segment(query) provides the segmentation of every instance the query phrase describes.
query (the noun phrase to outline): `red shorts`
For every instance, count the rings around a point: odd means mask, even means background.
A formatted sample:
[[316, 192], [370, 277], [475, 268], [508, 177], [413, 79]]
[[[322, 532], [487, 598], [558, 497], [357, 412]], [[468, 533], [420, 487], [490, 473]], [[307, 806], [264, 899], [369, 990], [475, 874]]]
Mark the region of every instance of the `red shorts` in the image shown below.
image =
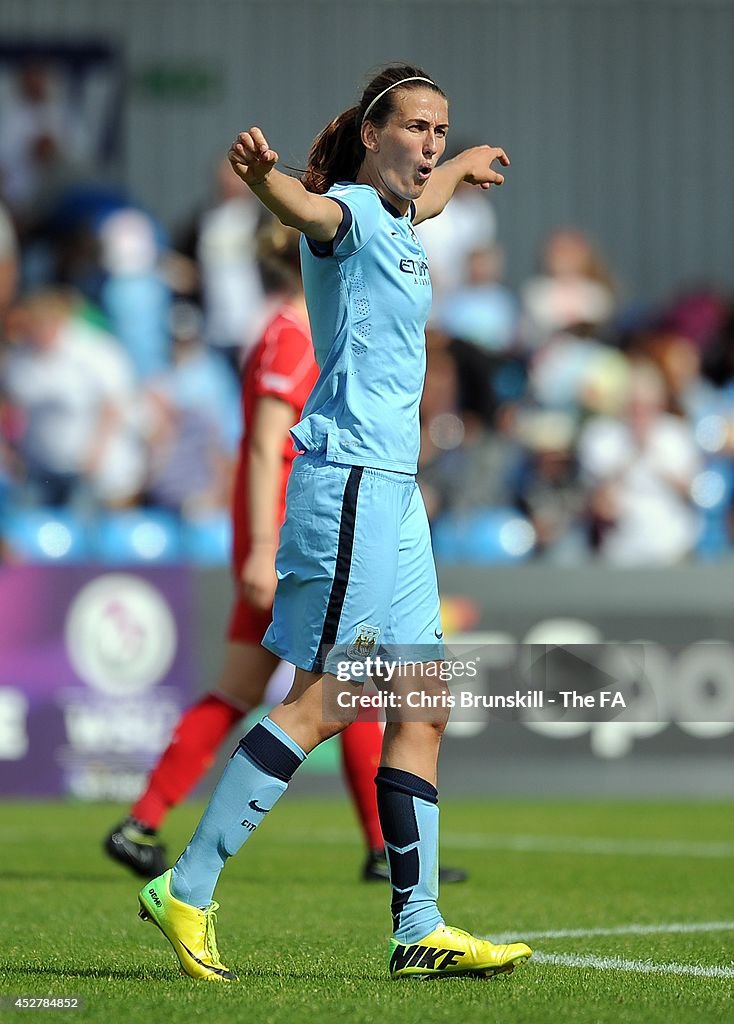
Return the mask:
[[247, 603], [240, 595], [234, 601], [227, 631], [227, 639], [231, 642], [260, 644], [266, 631], [272, 620], [272, 608], [265, 610], [258, 609]]

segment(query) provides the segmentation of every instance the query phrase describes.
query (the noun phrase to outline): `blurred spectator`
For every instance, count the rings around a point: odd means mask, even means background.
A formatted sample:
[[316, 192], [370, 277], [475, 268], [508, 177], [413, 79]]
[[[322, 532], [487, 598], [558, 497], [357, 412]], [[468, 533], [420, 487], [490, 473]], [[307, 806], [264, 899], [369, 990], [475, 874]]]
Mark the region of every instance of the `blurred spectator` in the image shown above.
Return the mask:
[[48, 67], [33, 62], [19, 70], [14, 93], [5, 97], [0, 114], [0, 191], [22, 224], [29, 218], [36, 219], [37, 211], [33, 209], [44, 195], [43, 203], [47, 206], [49, 191], [56, 191], [62, 180], [68, 182], [73, 177], [74, 169], [84, 164], [89, 152], [89, 141], [82, 121], [65, 91], [63, 80]]
[[173, 344], [171, 365], [151, 384], [155, 390], [164, 394], [175, 407], [205, 411], [216, 423], [218, 432], [227, 448], [233, 454], [236, 450], [242, 430], [239, 386], [222, 353], [208, 349], [203, 340], [203, 318], [200, 309], [194, 304], [184, 300], [176, 300], [171, 307], [170, 330]]
[[657, 366], [665, 382], [669, 398], [668, 411], [684, 417], [695, 427], [707, 416], [717, 414], [722, 406], [722, 395], [702, 374], [702, 356], [700, 348], [686, 335], [662, 329], [649, 332], [639, 337], [633, 351], [648, 359]]
[[658, 370], [650, 363], [637, 363], [631, 370], [624, 420], [601, 417], [590, 420], [584, 428], [579, 445], [579, 458], [583, 477], [590, 489], [590, 514], [594, 545], [603, 559], [619, 566], [672, 565], [690, 554], [698, 540], [698, 521], [690, 501], [690, 487], [701, 463], [690, 425], [665, 411], [668, 401], [664, 382]]
[[25, 473], [24, 499], [34, 503], [55, 504], [87, 500], [120, 507], [135, 501], [141, 487], [145, 469], [145, 452], [140, 421], [140, 409], [131, 366], [117, 340], [78, 316], [74, 300], [62, 292], [48, 291], [28, 296], [9, 314], [8, 342], [0, 372], [0, 383], [21, 419], [16, 443]]
[[159, 266], [161, 255], [154, 224], [148, 216], [138, 209], [126, 208], [110, 213], [101, 224], [102, 267], [107, 275], [101, 291], [101, 300], [113, 333], [123, 344], [141, 381], [161, 372], [168, 366], [170, 344], [168, 328], [171, 296]]
[[628, 377], [629, 361], [623, 354], [592, 337], [580, 336], [570, 332], [558, 332], [536, 351], [532, 359], [530, 373], [530, 392], [540, 405], [550, 409], [572, 411], [580, 409], [590, 412], [615, 415], [620, 412]]
[[500, 283], [504, 259], [498, 246], [476, 249], [467, 255], [467, 280], [464, 286], [446, 297], [432, 332], [435, 337], [441, 332], [452, 339], [450, 345], [458, 376], [458, 403], [464, 412], [476, 416], [485, 428], [492, 428], [498, 408], [505, 402], [518, 400], [525, 388], [525, 370], [524, 361], [509, 353], [516, 336], [518, 320], [518, 305], [511, 291]]
[[65, 183], [59, 192], [49, 196], [48, 205], [34, 202], [34, 216], [27, 229], [22, 248], [22, 284], [26, 293], [50, 286], [61, 285], [84, 295], [91, 301], [98, 304], [105, 273], [101, 264], [100, 226], [109, 215], [130, 206], [130, 201], [123, 189], [93, 181], [89, 178], [77, 178], [71, 184]]
[[580, 562], [588, 552], [584, 520], [586, 497], [579, 475], [574, 449], [575, 433], [575, 419], [573, 415], [557, 411], [529, 410], [519, 417], [514, 436], [524, 444], [525, 451], [515, 478], [515, 504], [531, 523], [535, 532], [535, 557], [556, 563]]
[[196, 254], [200, 267], [202, 292], [205, 318], [205, 338], [208, 343], [223, 352], [235, 368], [239, 368], [242, 355], [259, 335], [264, 315], [264, 294], [256, 257], [256, 235], [261, 216], [261, 207], [250, 191], [234, 173], [228, 161], [224, 160], [218, 164], [216, 177], [218, 196], [215, 205], [204, 214], [199, 222]]
[[457, 363], [451, 348], [451, 341], [443, 332], [430, 327], [426, 333], [426, 374], [420, 409], [421, 435], [420, 462], [429, 462], [440, 450], [450, 450], [458, 446], [463, 439], [463, 426], [458, 415], [460, 393]]
[[214, 419], [203, 409], [175, 405], [163, 392], [156, 392], [154, 396], [154, 424], [151, 437], [151, 458], [149, 475], [146, 487], [146, 497], [149, 503], [172, 511], [186, 519], [196, 519], [228, 508], [232, 470], [232, 461]]
[[437, 332], [429, 332], [429, 341], [426, 383], [421, 408], [421, 447], [418, 479], [430, 520], [449, 513], [460, 513], [479, 508], [511, 505], [510, 483], [518, 455], [517, 447], [508, 435], [507, 428], [511, 415], [506, 411], [498, 417], [498, 428], [492, 431], [486, 429], [480, 417], [458, 408], [459, 390], [456, 363], [452, 349], [445, 338]]
[[722, 296], [712, 289], [704, 286], [681, 291], [668, 306], [662, 317], [661, 328], [686, 337], [704, 354], [711, 351], [715, 346], [724, 327], [729, 310], [729, 304]]
[[150, 395], [153, 404], [154, 416], [151, 444], [151, 462], [146, 494], [148, 500], [188, 519], [194, 519], [228, 507], [234, 456], [241, 431], [239, 390], [235, 379], [222, 354], [207, 349], [202, 338], [202, 316], [197, 307], [180, 299], [172, 306], [171, 329], [173, 340], [173, 364], [152, 382]]
[[2, 318], [14, 299], [18, 276], [18, 252], [16, 234], [12, 220], [5, 206], [0, 201], [0, 319]]
[[[520, 454], [518, 447], [504, 430], [490, 431], [474, 415], [456, 417], [454, 437], [461, 436], [461, 441], [453, 447], [444, 449], [434, 444], [432, 457], [420, 463], [418, 478], [430, 520], [448, 514], [461, 514], [479, 509], [510, 507], [513, 503], [512, 484]], [[440, 421], [433, 424], [432, 431], [441, 443], [447, 443], [440, 433], [442, 426]]]
[[562, 229], [551, 234], [543, 248], [540, 274], [526, 282], [522, 290], [525, 341], [532, 347], [537, 347], [558, 331], [572, 330], [575, 334], [596, 333], [612, 316], [615, 306], [614, 290], [610, 275], [593, 245], [582, 232], [572, 229]]
[[654, 326], [661, 331], [687, 338], [697, 349], [703, 371], [708, 379], [718, 387], [726, 387], [734, 378], [734, 307], [731, 301], [712, 289], [704, 286], [697, 289], [691, 289], [678, 293], [657, 318]]
[[467, 264], [471, 253], [491, 247], [496, 239], [496, 217], [490, 201], [486, 193], [466, 183], [461, 183], [441, 214], [420, 224], [416, 230], [425, 248], [429, 260], [436, 313], [440, 308], [443, 298], [462, 287], [467, 280]]
[[516, 402], [526, 393], [526, 366], [522, 359], [511, 356], [495, 355], [459, 338], [450, 340], [450, 348], [457, 368], [459, 388], [459, 405], [462, 411], [476, 416], [486, 428], [492, 428], [499, 408], [504, 404]]
[[441, 306], [438, 318], [443, 329], [451, 336], [473, 344], [486, 352], [501, 353], [510, 349], [516, 338], [519, 315], [518, 303], [510, 289], [501, 283], [504, 272], [504, 255], [498, 245], [473, 250], [467, 255], [466, 280], [457, 290], [449, 294]]

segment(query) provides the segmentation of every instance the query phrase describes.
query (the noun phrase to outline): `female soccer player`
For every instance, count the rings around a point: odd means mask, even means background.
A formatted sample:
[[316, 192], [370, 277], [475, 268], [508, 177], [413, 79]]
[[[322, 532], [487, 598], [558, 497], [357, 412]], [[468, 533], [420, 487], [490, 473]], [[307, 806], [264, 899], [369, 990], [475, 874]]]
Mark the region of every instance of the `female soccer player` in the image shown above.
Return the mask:
[[532, 955], [525, 943], [496, 945], [445, 924], [437, 906], [438, 795], [436, 787], [438, 747], [447, 716], [438, 673], [429, 671], [443, 658], [438, 592], [427, 520], [415, 479], [419, 437], [418, 410], [425, 369], [424, 331], [431, 295], [427, 261], [412, 224], [439, 214], [461, 180], [486, 188], [505, 180], [490, 164], [510, 164], [504, 150], [483, 146], [469, 149], [437, 169], [449, 127], [446, 95], [423, 70], [394, 64], [371, 80], [357, 105], [339, 115], [315, 140], [301, 181], [276, 170], [278, 156], [258, 127], [239, 134], [230, 151], [232, 166], [253, 192], [283, 223], [300, 229], [304, 286], [320, 375], [292, 436], [302, 455], [296, 459], [288, 486], [287, 507], [276, 563], [278, 582], [272, 619], [263, 646], [298, 666], [289, 696], [240, 741], [190, 842], [174, 867], [140, 890], [141, 915], [163, 930], [186, 972], [199, 979], [232, 980], [236, 975], [220, 962], [214, 935], [212, 894], [222, 868], [269, 813], [303, 759], [320, 742], [344, 728], [336, 712], [343, 696], [359, 692], [358, 684], [340, 682], [345, 663], [356, 681], [364, 659], [385, 651], [394, 661], [411, 661], [391, 683], [398, 697], [418, 690], [436, 702], [436, 709], [419, 721], [399, 713], [386, 727], [377, 779], [378, 807], [390, 865], [393, 925], [389, 966], [390, 976], [487, 974], [509, 971]]
[[[216, 686], [184, 712], [168, 745], [151, 772], [145, 789], [132, 807], [127, 818], [112, 829], [103, 845], [109, 856], [148, 880], [166, 870], [165, 851], [157, 833], [169, 811], [183, 800], [208, 769], [233, 726], [262, 702], [268, 682], [279, 664], [279, 658], [260, 644], [272, 617], [272, 603], [276, 585], [275, 560], [278, 533], [285, 514], [286, 485], [295, 454], [287, 431], [297, 420], [318, 376], [300, 275], [299, 233], [273, 219], [258, 235], [258, 256], [283, 283], [284, 299], [246, 363], [242, 381], [243, 431], [235, 478], [232, 515], [234, 530], [233, 570], [237, 592], [229, 623], [225, 662]], [[377, 721], [359, 721], [340, 733], [343, 767], [368, 849], [361, 876], [368, 882], [389, 879], [376, 800], [374, 778], [379, 762], [383, 733]], [[441, 868], [441, 881], [461, 881], [466, 875], [459, 868]]]

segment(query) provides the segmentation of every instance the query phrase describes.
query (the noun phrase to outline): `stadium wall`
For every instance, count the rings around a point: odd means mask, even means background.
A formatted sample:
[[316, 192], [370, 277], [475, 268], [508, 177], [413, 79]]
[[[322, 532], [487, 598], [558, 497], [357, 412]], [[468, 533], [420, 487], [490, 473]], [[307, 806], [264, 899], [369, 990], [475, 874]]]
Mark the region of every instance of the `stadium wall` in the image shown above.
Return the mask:
[[552, 228], [570, 223], [588, 231], [600, 241], [630, 299], [654, 299], [683, 280], [729, 284], [734, 217], [729, 170], [734, 163], [730, 100], [734, 92], [734, 64], [730, 59], [734, 6], [726, 0], [419, 0], [141, 0], [4, 0], [0, 8], [1, 49], [45, 42], [99, 40], [117, 47], [125, 65], [124, 140], [121, 174], [133, 194], [173, 227], [207, 196], [214, 158], [224, 153], [236, 130], [260, 122], [285, 163], [301, 167], [310, 140], [321, 125], [351, 102], [357, 89], [355, 76], [385, 61], [408, 58], [424, 64], [452, 99], [452, 143], [483, 138], [506, 147], [514, 162], [497, 209], [513, 284], [531, 272], [540, 239]]

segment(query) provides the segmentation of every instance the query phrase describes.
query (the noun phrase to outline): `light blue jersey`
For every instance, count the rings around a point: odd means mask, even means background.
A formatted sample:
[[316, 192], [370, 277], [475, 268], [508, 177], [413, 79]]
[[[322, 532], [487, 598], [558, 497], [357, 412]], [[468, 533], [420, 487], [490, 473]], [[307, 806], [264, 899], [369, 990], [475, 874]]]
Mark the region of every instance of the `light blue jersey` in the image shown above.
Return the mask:
[[425, 327], [432, 296], [426, 253], [412, 226], [412, 212], [402, 217], [370, 185], [348, 183], [333, 185], [326, 194], [342, 206], [344, 218], [334, 241], [326, 244], [301, 239], [302, 273], [316, 357], [321, 372], [299, 422], [291, 431], [298, 448], [324, 455], [329, 462], [383, 469], [415, 474], [419, 447], [419, 406], [425, 375]]

